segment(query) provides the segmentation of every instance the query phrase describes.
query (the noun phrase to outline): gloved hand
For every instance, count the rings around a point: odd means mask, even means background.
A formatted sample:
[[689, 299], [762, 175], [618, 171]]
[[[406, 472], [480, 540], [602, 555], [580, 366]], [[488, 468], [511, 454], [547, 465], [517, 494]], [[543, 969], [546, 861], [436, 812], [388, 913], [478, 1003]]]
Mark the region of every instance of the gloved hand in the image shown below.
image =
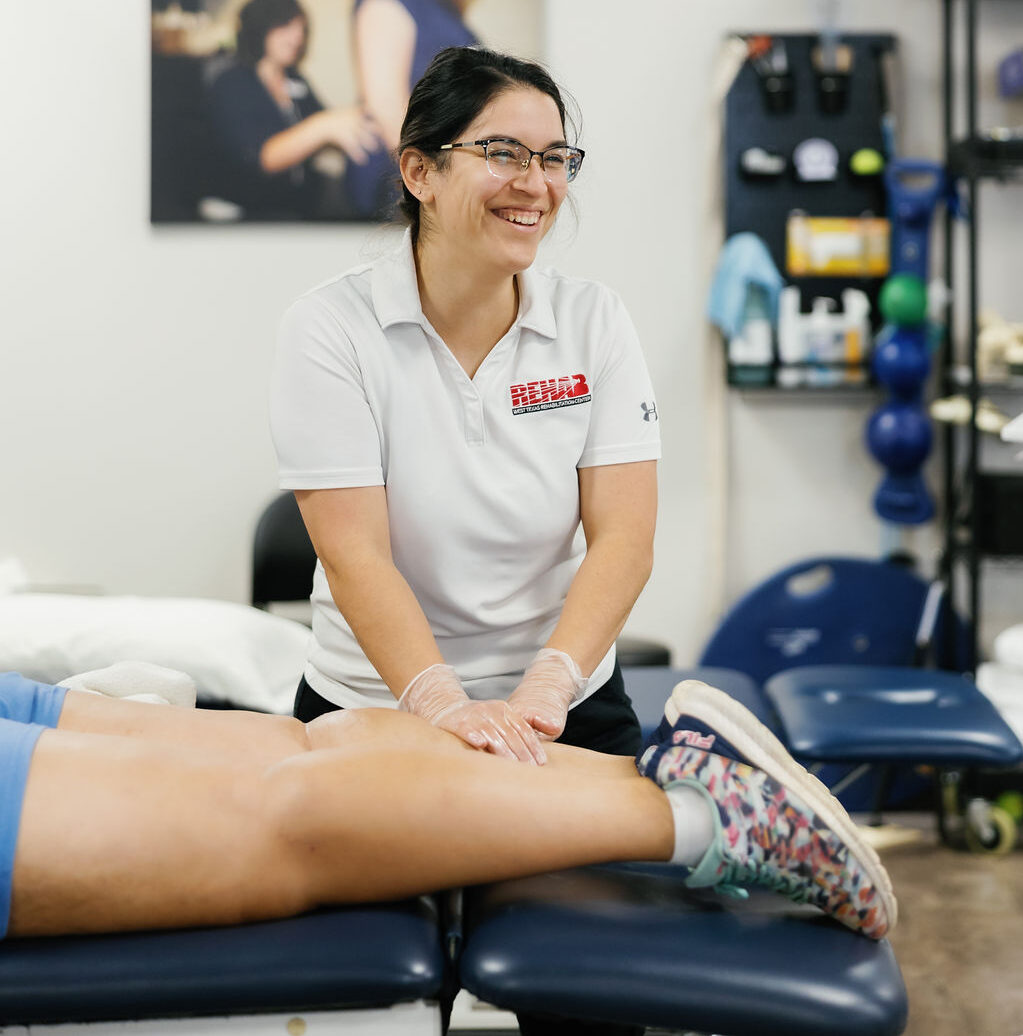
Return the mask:
[[507, 702], [500, 700], [474, 701], [467, 696], [452, 666], [436, 663], [418, 674], [404, 690], [398, 702], [398, 707], [456, 735], [472, 747], [498, 755], [540, 765], [546, 762], [546, 755], [535, 732], [525, 718], [510, 708]]
[[586, 690], [587, 682], [576, 663], [567, 653], [551, 648], [542, 648], [525, 672], [518, 686], [508, 699], [508, 705], [522, 716], [543, 738], [553, 740], [564, 731], [569, 706]]

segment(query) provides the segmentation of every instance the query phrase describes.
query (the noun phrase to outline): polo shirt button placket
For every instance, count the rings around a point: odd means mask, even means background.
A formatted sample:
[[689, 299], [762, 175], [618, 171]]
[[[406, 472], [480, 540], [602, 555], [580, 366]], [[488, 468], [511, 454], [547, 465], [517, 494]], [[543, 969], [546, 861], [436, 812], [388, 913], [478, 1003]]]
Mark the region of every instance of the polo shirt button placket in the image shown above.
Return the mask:
[[480, 446], [485, 444], [485, 432], [483, 402], [480, 393], [472, 382], [467, 381], [463, 386], [462, 393], [465, 434], [467, 444], [473, 446]]

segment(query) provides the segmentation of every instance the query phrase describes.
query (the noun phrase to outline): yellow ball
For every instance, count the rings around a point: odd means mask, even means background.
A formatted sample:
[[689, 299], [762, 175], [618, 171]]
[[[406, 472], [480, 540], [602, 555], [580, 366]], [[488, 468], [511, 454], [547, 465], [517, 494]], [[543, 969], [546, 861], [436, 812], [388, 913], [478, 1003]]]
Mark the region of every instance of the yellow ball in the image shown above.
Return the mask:
[[850, 158], [850, 169], [856, 176], [875, 176], [881, 173], [885, 164], [883, 156], [874, 148], [863, 148], [858, 150]]

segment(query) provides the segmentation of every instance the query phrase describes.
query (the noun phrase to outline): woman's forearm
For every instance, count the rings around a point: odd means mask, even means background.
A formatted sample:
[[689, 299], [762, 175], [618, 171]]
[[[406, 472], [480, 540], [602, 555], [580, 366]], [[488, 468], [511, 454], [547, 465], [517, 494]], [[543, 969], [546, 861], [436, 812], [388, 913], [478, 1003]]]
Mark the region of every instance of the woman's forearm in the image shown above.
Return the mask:
[[307, 529], [324, 570], [335, 605], [352, 630], [362, 650], [397, 699], [414, 676], [430, 666], [443, 661], [427, 619], [412, 590], [394, 564], [391, 551], [385, 489], [382, 485], [356, 488], [296, 491], [296, 497]]
[[546, 645], [563, 651], [573, 658], [585, 675], [592, 673], [621, 631], [640, 593], [648, 580], [652, 567], [652, 550], [649, 544], [624, 535], [604, 537], [590, 547], [571, 585], [558, 623]]
[[334, 602], [352, 630], [362, 650], [397, 699], [415, 676], [431, 665], [444, 661], [425, 615], [407, 582], [391, 561], [384, 558], [345, 560], [335, 566], [324, 560], [324, 567]]
[[266, 140], [261, 149], [259, 158], [262, 171], [270, 175], [283, 172], [305, 161], [320, 150], [326, 144], [322, 121], [318, 116], [323, 113], [317, 113], [275, 134]]
[[580, 515], [587, 543], [587, 553], [568, 591], [561, 617], [547, 644], [568, 654], [588, 677], [619, 635], [652, 570], [657, 501], [656, 461], [643, 461], [579, 469]]

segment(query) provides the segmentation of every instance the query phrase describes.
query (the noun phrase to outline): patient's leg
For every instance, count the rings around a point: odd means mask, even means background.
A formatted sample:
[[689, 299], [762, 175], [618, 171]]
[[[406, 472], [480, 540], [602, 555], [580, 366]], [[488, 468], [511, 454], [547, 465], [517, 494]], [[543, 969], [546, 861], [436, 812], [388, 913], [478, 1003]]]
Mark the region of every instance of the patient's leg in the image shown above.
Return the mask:
[[[357, 739], [379, 736], [373, 721], [380, 713], [399, 715], [388, 709], [344, 710], [325, 714], [307, 725], [293, 718], [235, 710], [188, 709], [129, 701], [74, 691], [68, 691], [57, 729], [82, 733], [112, 734], [140, 738], [157, 743], [188, 745], [225, 757], [234, 756], [256, 763], [272, 763], [313, 748], [335, 747]], [[567, 746], [547, 744], [548, 765], [561, 765], [563, 760], [572, 756], [574, 766], [585, 766], [597, 775], [635, 777], [635, 765], [631, 757], [614, 757]], [[425, 723], [401, 724], [402, 736], [436, 743], [438, 731]]]
[[468, 749], [457, 739], [406, 715], [382, 710], [370, 719], [358, 717], [363, 731], [342, 747], [308, 752], [267, 767], [190, 748], [119, 737], [48, 731], [40, 737], [30, 772], [15, 863], [10, 933], [21, 935], [230, 923], [289, 915], [319, 904], [387, 899], [445, 887], [615, 859], [666, 859], [672, 850], [673, 824], [666, 796], [644, 778], [601, 777], [572, 762], [574, 753], [560, 753], [557, 765], [531, 767]]
[[[540, 768], [484, 754], [408, 715], [366, 711], [362, 719], [389, 730], [394, 749], [380, 751], [380, 739], [368, 739], [359, 746], [312, 753], [282, 763], [271, 771], [286, 840], [307, 855], [311, 891], [317, 903], [388, 898], [609, 860], [668, 860], [674, 847], [674, 825], [666, 796], [651, 781], [638, 780], [634, 760], [548, 744], [549, 762]], [[339, 822], [331, 790], [350, 777], [373, 793], [344, 800], [348, 815]], [[405, 740], [397, 729], [399, 721], [414, 728], [414, 737]], [[345, 845], [358, 845], [357, 854], [346, 854]]]

